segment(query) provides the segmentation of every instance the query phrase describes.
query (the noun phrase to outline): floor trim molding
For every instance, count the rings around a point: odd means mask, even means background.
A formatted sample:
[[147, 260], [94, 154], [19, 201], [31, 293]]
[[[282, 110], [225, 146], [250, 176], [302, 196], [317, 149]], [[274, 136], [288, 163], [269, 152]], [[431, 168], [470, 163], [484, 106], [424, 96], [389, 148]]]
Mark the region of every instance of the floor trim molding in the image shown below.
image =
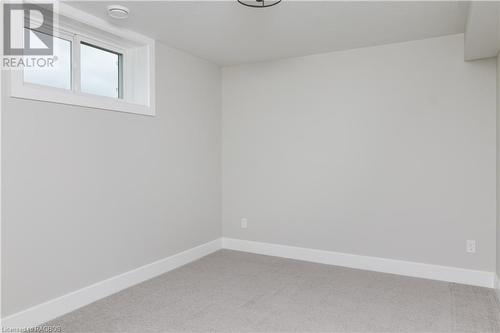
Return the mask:
[[245, 240], [226, 238], [220, 238], [209, 242], [102, 281], [3, 318], [1, 323], [3, 328], [30, 328], [41, 324], [120, 291], [201, 258], [222, 248], [253, 253], [307, 261], [312, 262], [402, 275], [485, 287], [496, 288], [500, 300], [500, 289], [498, 289], [498, 277], [492, 272], [474, 270], [375, 257], [357, 255], [321, 250]]
[[209, 254], [221, 249], [221, 238], [217, 239], [143, 266], [99, 282], [62, 296], [1, 319], [3, 328], [27, 328], [36, 326], [65, 314], [122, 290], [167, 272], [203, 257]]
[[359, 269], [381, 272], [435, 280], [459, 283], [490, 288], [494, 288], [496, 274], [492, 272], [474, 270], [406, 261], [376, 257], [357, 255], [314, 249], [260, 242], [228, 238], [222, 238], [222, 247], [228, 249], [287, 258]]

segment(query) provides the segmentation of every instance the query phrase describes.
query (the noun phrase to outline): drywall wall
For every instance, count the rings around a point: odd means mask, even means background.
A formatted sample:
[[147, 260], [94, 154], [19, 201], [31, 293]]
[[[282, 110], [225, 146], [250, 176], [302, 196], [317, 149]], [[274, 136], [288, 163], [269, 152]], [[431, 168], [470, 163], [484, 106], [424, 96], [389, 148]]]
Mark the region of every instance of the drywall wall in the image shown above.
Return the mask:
[[[496, 164], [497, 172], [496, 177], [497, 175], [497, 214], [496, 237], [496, 270], [497, 276], [500, 280], [500, 54], [497, 57], [497, 112], [496, 116], [497, 131], [497, 159]], [[498, 287], [500, 290], [500, 284]]]
[[[452, 36], [224, 68], [223, 77], [223, 235], [227, 237], [473, 269], [493, 272], [495, 268], [495, 153], [496, 149], [495, 108], [495, 59], [464, 62], [464, 35]], [[466, 253], [466, 239], [477, 240], [477, 254]], [[248, 218], [248, 229], [239, 228], [241, 217]]]
[[472, 60], [496, 57], [500, 46], [499, 14], [500, 7], [498, 1], [473, 1], [468, 4], [468, 11], [464, 35], [465, 51], [464, 55], [466, 60]]
[[5, 99], [2, 123], [3, 214], [2, 225], [2, 317], [64, 294], [220, 237], [221, 229], [221, 144], [220, 140], [221, 126], [221, 76], [219, 67], [157, 43], [157, 116], [153, 117], [9, 98]]

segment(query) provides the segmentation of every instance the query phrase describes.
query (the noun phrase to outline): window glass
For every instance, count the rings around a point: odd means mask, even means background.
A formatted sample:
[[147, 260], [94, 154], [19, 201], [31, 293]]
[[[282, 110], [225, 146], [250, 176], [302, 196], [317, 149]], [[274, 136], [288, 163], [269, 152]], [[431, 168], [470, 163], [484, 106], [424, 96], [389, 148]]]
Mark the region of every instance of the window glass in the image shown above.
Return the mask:
[[105, 49], [82, 42], [80, 54], [81, 60], [81, 88], [82, 92], [104, 96], [118, 98], [122, 98], [122, 55]]
[[53, 45], [54, 49], [54, 56], [58, 58], [53, 63], [53, 67], [41, 68], [32, 68], [26, 67], [23, 71], [24, 82], [37, 84], [66, 89], [71, 89], [71, 80], [72, 76], [71, 71], [71, 42], [67, 40], [57, 37], [53, 37], [54, 39]]

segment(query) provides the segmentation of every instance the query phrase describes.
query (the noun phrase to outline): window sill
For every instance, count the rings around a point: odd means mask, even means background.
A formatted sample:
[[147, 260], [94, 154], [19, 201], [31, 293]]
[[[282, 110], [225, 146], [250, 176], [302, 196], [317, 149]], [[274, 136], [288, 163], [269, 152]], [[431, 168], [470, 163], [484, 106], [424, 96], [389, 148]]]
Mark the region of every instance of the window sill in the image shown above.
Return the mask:
[[78, 106], [90, 108], [123, 112], [153, 116], [155, 115], [155, 108], [150, 106], [131, 103], [124, 100], [79, 92], [57, 88], [27, 83], [19, 82], [22, 78], [18, 77], [17, 73], [12, 73], [11, 89], [10, 96], [16, 98], [34, 100], [62, 104]]

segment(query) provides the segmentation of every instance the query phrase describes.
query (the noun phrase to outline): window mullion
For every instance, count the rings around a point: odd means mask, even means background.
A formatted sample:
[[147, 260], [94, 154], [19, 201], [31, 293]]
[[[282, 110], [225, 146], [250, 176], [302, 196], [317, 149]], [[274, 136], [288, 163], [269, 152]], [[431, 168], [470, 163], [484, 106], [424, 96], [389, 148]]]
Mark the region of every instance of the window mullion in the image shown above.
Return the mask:
[[81, 38], [77, 35], [76, 34], [73, 40], [72, 55], [72, 75], [73, 91], [76, 92], [81, 92], [81, 75], [80, 46]]

